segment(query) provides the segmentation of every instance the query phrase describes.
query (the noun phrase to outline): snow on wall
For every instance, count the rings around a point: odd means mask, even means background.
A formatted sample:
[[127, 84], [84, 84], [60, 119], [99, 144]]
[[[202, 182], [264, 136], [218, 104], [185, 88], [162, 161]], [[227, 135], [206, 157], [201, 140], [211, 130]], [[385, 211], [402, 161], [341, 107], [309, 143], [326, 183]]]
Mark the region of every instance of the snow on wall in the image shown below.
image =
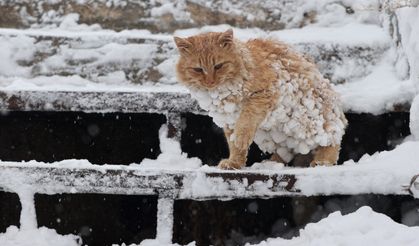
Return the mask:
[[[156, 160], [144, 159], [138, 166], [139, 167], [143, 168], [160, 169], [174, 169], [183, 170], [194, 169], [199, 168], [202, 164], [201, 160], [195, 157], [191, 158], [188, 158], [186, 153], [183, 153], [181, 149], [180, 142], [173, 139], [167, 138], [168, 130], [167, 125], [163, 125], [159, 131], [159, 137], [161, 154], [158, 156]], [[137, 164], [132, 164], [129, 166], [137, 166]]]
[[35, 39], [30, 37], [24, 36], [0, 36], [0, 58], [0, 75], [5, 76], [30, 76], [30, 67], [19, 66], [18, 61], [28, 61], [33, 59], [35, 51], [35, 49], [33, 46]]
[[[360, 79], [342, 85], [338, 85], [337, 89], [341, 94], [345, 110], [357, 112], [367, 112], [375, 114], [383, 113], [394, 108], [408, 109], [405, 105], [409, 105], [419, 90], [419, 32], [417, 27], [419, 24], [419, 5], [413, 1], [381, 1], [390, 8], [380, 14], [383, 27], [393, 38], [393, 45], [385, 54], [379, 63], [373, 68], [371, 73]], [[402, 7], [406, 5], [418, 7]]]
[[412, 102], [412, 104], [410, 110], [410, 120], [409, 124], [410, 128], [410, 131], [413, 136], [415, 140], [419, 141], [419, 96], [416, 96]]
[[401, 43], [401, 47], [407, 59], [409, 66], [409, 71], [410, 79], [416, 83], [416, 91], [419, 91], [419, 28], [418, 30], [419, 22], [419, 6], [417, 7], [406, 7], [397, 9], [395, 12], [398, 22], [398, 29]]

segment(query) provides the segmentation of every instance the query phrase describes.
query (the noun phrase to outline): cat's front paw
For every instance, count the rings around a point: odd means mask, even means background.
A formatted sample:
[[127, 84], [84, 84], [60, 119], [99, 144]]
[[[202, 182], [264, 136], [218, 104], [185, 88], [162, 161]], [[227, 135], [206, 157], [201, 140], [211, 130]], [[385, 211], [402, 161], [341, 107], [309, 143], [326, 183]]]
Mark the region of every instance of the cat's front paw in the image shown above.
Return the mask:
[[236, 129], [233, 135], [233, 142], [236, 148], [237, 148], [240, 150], [247, 150], [252, 142], [253, 142], [253, 134], [249, 131], [245, 129]]
[[224, 159], [219, 162], [218, 167], [221, 169], [231, 170], [232, 169], [241, 169], [245, 164], [245, 163], [235, 160], [228, 159]]

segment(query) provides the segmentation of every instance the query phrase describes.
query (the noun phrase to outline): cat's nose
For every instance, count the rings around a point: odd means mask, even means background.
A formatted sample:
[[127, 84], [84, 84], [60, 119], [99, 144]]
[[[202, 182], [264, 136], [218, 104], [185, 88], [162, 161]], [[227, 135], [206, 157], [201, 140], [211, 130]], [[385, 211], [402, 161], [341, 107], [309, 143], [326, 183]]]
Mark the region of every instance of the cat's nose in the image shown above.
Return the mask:
[[215, 84], [215, 80], [208, 80], [206, 81], [208, 85], [214, 85]]

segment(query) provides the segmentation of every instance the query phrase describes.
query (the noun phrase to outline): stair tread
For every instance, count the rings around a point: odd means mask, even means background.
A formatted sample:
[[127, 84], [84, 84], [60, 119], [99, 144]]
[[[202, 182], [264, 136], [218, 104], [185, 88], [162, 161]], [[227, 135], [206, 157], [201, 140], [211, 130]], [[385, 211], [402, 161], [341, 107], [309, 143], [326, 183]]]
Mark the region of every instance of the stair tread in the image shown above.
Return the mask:
[[[99, 166], [90, 164], [87, 160], [65, 160], [53, 163], [44, 163], [35, 161], [23, 162], [0, 161], [0, 187], [12, 192], [16, 185], [30, 185], [33, 191], [39, 193], [89, 193], [166, 195], [177, 199], [197, 199], [255, 197], [331, 195], [338, 194], [342, 195], [355, 194], [389, 194], [408, 195], [410, 191], [413, 196], [419, 196], [419, 181], [414, 179], [419, 172], [418, 166], [411, 160], [404, 163], [389, 163], [398, 155], [407, 153], [418, 147], [416, 141], [400, 145], [395, 151], [381, 153], [379, 157], [361, 160], [357, 165], [349, 163], [343, 166], [312, 168], [268, 168], [274, 164], [265, 165], [265, 169], [258, 169], [248, 168], [241, 170], [225, 171], [212, 167], [204, 166], [198, 169], [182, 168], [180, 163], [173, 163], [179, 168], [159, 168], [156, 160], [156, 168], [143, 168], [137, 165], [132, 166], [110, 165]], [[398, 172], [394, 172], [392, 165], [397, 165]], [[378, 165], [380, 169], [379, 174], [375, 171]], [[399, 165], [405, 166], [402, 170]]]
[[[0, 43], [15, 53], [6, 54], [4, 62], [10, 67], [15, 66], [20, 69], [0, 69], [0, 74], [4, 76], [16, 76], [27, 77], [61, 75], [78, 75], [92, 81], [100, 83], [104, 80], [115, 79], [115, 71], [121, 81], [114, 81], [115, 84], [125, 80], [134, 83], [156, 82], [165, 83], [176, 83], [176, 77], [173, 68], [178, 56], [172, 40], [172, 35], [162, 34], [151, 34], [145, 30], [135, 30], [119, 32], [108, 30], [81, 32], [49, 30], [34, 30], [0, 29]], [[292, 30], [269, 32], [240, 29], [235, 30], [237, 36], [241, 39], [248, 39], [254, 37], [273, 37], [288, 41], [297, 49], [313, 58], [316, 62], [322, 73], [334, 83], [341, 83], [367, 75], [389, 47], [391, 43], [388, 36], [377, 26], [365, 25], [347, 25], [350, 30], [359, 29], [360, 34], [369, 32], [373, 35], [358, 35], [365, 37], [355, 39], [349, 43], [345, 38], [336, 39], [332, 36], [340, 36], [346, 32], [344, 27], [340, 28], [323, 28]], [[177, 31], [179, 35], [186, 34], [195, 34], [201, 30], [195, 29]], [[307, 33], [313, 32], [330, 33], [321, 38], [317, 35], [311, 35], [311, 43]], [[227, 27], [206, 27], [202, 30], [223, 30]], [[351, 64], [351, 72], [345, 71], [346, 64]]]
[[[0, 110], [4, 111], [13, 110], [56, 111], [110, 112], [157, 113], [171, 112], [178, 113], [206, 113], [200, 109], [196, 100], [191, 97], [186, 88], [179, 85], [153, 86], [140, 86], [119, 87], [107, 88], [100, 87], [95, 90], [82, 88], [67, 89], [48, 88], [4, 89], [0, 87]], [[402, 84], [395, 80], [395, 85], [390, 84], [385, 90], [377, 90], [373, 88], [382, 87], [378, 84], [356, 86], [353, 88], [343, 86], [337, 87], [337, 91], [341, 94], [343, 103], [344, 110], [349, 113], [365, 113], [380, 114], [388, 112], [408, 112], [410, 108], [410, 103], [414, 96], [414, 83], [406, 82]], [[370, 90], [362, 90], [366, 87], [370, 87]]]

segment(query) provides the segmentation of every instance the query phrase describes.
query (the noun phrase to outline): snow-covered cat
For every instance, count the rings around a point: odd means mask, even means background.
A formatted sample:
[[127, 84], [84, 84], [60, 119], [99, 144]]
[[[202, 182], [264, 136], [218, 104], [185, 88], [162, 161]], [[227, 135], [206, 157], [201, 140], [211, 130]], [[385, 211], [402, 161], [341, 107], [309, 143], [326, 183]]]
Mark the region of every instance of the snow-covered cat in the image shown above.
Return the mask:
[[179, 80], [190, 89], [192, 95], [203, 109], [207, 110], [217, 125], [223, 127], [229, 147], [230, 154], [228, 159], [221, 160], [219, 168], [234, 169], [244, 167], [247, 157], [248, 148], [253, 140], [263, 152], [273, 153], [272, 159], [282, 162], [289, 162], [296, 153], [306, 154], [313, 150], [314, 158], [310, 165], [332, 165], [337, 162], [341, 141], [347, 122], [341, 107], [339, 97], [333, 90], [328, 80], [321, 75], [316, 66], [285, 44], [279, 41], [256, 39], [244, 43], [233, 38], [233, 32], [231, 29], [224, 32], [215, 32], [202, 34], [186, 38], [174, 38], [180, 53], [180, 58], [177, 65], [177, 75]]

